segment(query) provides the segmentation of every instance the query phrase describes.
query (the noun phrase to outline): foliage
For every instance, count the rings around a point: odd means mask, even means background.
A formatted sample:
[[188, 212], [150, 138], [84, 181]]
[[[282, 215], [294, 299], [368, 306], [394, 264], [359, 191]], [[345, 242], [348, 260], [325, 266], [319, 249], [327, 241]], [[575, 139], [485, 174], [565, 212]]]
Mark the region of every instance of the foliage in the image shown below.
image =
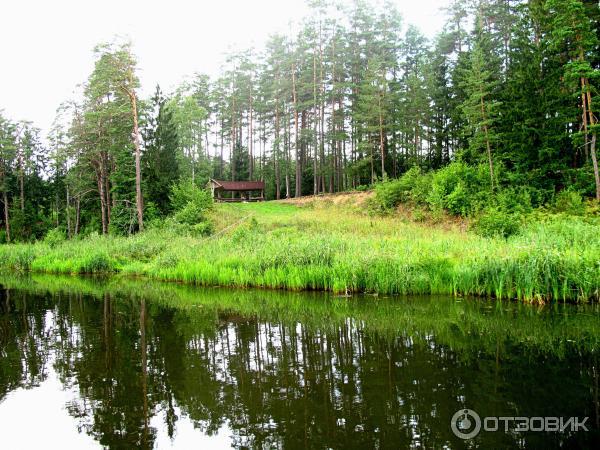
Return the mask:
[[423, 174], [419, 167], [414, 167], [410, 169], [398, 179], [385, 182], [375, 185], [375, 202], [384, 210], [396, 207], [401, 203], [405, 203], [411, 201], [417, 203], [424, 203], [426, 197], [429, 193], [431, 186], [431, 178], [430, 174]]
[[499, 237], [506, 238], [518, 234], [521, 228], [518, 215], [508, 213], [498, 208], [488, 207], [478, 216], [472, 226], [476, 233], [485, 237]]
[[172, 186], [170, 200], [174, 210], [173, 218], [174, 222], [182, 226], [186, 230], [196, 235], [209, 235], [212, 231], [212, 225], [207, 215], [211, 209], [213, 204], [212, 198], [209, 191], [198, 188], [195, 184], [190, 181], [184, 181]]
[[581, 215], [585, 214], [585, 204], [580, 193], [572, 189], [565, 189], [555, 196], [552, 208], [555, 212], [560, 212], [572, 215]]
[[65, 241], [65, 235], [64, 231], [59, 228], [54, 228], [50, 230], [45, 236], [43, 242], [52, 248], [60, 244]]

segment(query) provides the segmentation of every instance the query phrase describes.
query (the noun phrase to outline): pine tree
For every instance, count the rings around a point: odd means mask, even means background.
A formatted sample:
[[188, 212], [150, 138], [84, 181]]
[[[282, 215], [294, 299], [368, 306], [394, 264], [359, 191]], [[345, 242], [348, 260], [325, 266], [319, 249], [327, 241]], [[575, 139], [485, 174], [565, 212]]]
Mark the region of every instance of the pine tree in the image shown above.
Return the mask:
[[467, 97], [462, 105], [462, 109], [468, 121], [469, 143], [469, 152], [472, 158], [477, 159], [483, 148], [487, 159], [490, 175], [491, 190], [495, 190], [495, 178], [494, 173], [493, 150], [497, 135], [495, 129], [496, 118], [499, 102], [493, 98], [494, 91], [497, 84], [493, 77], [493, 73], [488, 67], [485, 49], [487, 36], [483, 26], [483, 18], [481, 12], [477, 16], [476, 35], [473, 48], [470, 55], [470, 64], [465, 76], [463, 87]]
[[596, 200], [600, 202], [600, 175], [596, 150], [597, 131], [599, 127], [597, 118], [594, 112], [593, 97], [594, 90], [593, 81], [600, 76], [600, 72], [592, 67], [590, 61], [591, 52], [598, 47], [597, 37], [592, 29], [583, 4], [580, 0], [547, 0], [546, 7], [551, 19], [548, 46], [555, 51], [562, 51], [567, 59], [563, 64], [563, 76], [564, 82], [568, 89], [580, 99], [581, 117], [581, 131], [573, 136], [577, 137], [583, 135], [583, 144], [586, 151], [591, 157], [596, 188]]
[[164, 215], [172, 211], [169, 196], [171, 187], [180, 178], [178, 161], [179, 143], [176, 124], [173, 117], [173, 113], [161, 91], [158, 85], [155, 94], [152, 99], [151, 114], [147, 121], [144, 137], [145, 146], [142, 161], [145, 198], [146, 204], [150, 202], [155, 205], [159, 212]]

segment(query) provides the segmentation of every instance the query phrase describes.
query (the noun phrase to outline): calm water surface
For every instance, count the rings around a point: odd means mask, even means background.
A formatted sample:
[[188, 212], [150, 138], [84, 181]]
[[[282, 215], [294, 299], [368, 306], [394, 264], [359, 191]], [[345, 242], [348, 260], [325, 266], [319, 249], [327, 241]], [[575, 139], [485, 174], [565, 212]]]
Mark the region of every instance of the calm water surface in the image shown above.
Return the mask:
[[[337, 298], [326, 295], [188, 288], [183, 286], [117, 281], [45, 277], [0, 279], [0, 448], [124, 448], [599, 448], [598, 354], [600, 314], [597, 306], [530, 306], [513, 303], [444, 298]], [[454, 436], [450, 426], [451, 417], [461, 408], [469, 408], [484, 416], [530, 416], [587, 417], [587, 432], [484, 432], [468, 442]]]

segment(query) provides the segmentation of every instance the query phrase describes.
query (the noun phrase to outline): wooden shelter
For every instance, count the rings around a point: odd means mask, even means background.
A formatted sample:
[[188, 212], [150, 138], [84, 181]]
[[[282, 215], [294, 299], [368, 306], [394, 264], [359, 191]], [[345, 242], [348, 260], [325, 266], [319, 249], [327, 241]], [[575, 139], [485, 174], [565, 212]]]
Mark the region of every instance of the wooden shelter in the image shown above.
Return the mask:
[[[264, 201], [264, 193], [265, 185], [264, 181], [227, 181], [210, 179], [207, 187], [211, 189], [212, 196], [215, 201], [222, 202], [239, 202]], [[253, 196], [253, 194], [258, 194], [259, 192], [260, 196]]]

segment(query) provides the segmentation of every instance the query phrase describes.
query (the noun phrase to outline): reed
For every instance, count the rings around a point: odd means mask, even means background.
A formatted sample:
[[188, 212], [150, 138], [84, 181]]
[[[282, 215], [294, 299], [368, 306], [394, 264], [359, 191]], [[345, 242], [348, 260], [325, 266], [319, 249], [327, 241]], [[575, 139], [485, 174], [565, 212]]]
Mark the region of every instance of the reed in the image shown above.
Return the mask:
[[600, 290], [600, 234], [597, 226], [575, 218], [559, 218], [527, 226], [522, 234], [508, 239], [479, 237], [454, 225], [434, 226], [414, 223], [393, 217], [368, 217], [348, 206], [320, 205], [300, 208], [292, 205], [271, 202], [262, 204], [236, 205], [219, 205], [212, 215], [218, 232], [213, 237], [201, 238], [177, 235], [165, 229], [152, 229], [132, 237], [96, 236], [65, 242], [52, 246], [42, 243], [0, 246], [0, 267], [9, 270], [72, 274], [95, 273], [115, 273], [208, 286], [256, 287], [292, 290], [321, 290], [341, 293], [473, 295], [506, 299], [519, 299], [530, 302], [598, 300]]

